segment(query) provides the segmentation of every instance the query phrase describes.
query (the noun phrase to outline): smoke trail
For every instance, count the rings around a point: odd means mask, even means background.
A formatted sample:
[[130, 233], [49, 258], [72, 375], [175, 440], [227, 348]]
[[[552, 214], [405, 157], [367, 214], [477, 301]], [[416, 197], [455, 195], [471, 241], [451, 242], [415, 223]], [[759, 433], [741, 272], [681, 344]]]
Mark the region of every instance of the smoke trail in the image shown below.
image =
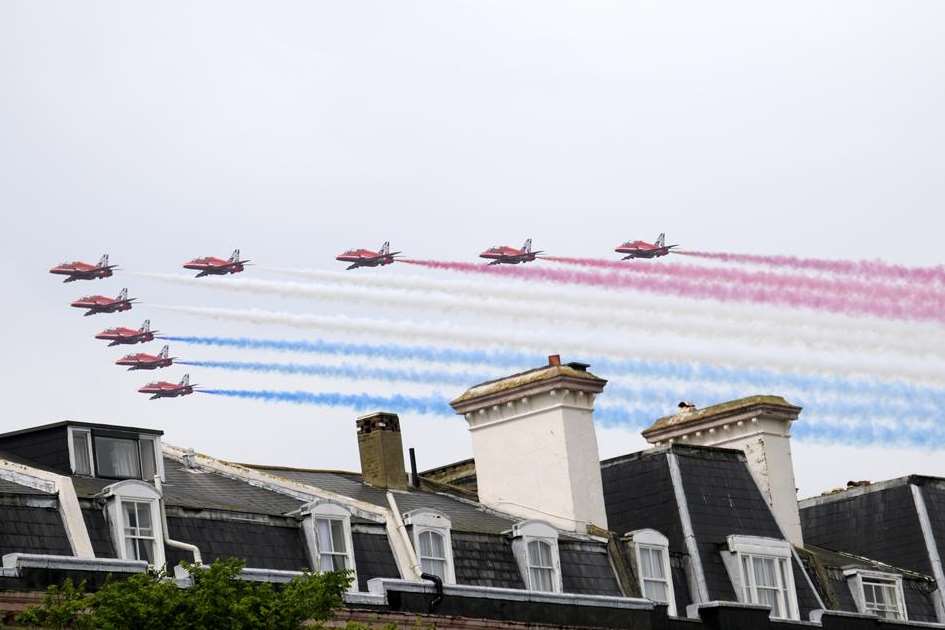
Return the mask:
[[[505, 300], [436, 291], [442, 295], [429, 295], [408, 285], [408, 289], [372, 288], [357, 286], [334, 286], [240, 279], [208, 284], [194, 278], [168, 274], [138, 274], [168, 282], [205, 287], [233, 292], [273, 294], [285, 297], [315, 298], [321, 301], [340, 301], [405, 308], [420, 308], [427, 312], [434, 310], [444, 313], [474, 312], [516, 321], [534, 319], [581, 325], [597, 324], [627, 328], [638, 334], [652, 333], [697, 339], [724, 337], [749, 343], [753, 347], [763, 344], [774, 345], [782, 352], [786, 346], [797, 346], [806, 349], [844, 351], [893, 352], [913, 357], [917, 354], [945, 358], [945, 330], [937, 329], [942, 345], [930, 344], [930, 336], [926, 334], [910, 343], [912, 335], [901, 333], [903, 327], [899, 326], [896, 336], [876, 339], [875, 332], [870, 336], [844, 334], [838, 339], [817, 327], [803, 327], [792, 321], [789, 329], [779, 330], [761, 325], [764, 320], [742, 316], [724, 323], [706, 321], [703, 312], [688, 313], [686, 320], [654, 308], [644, 309], [624, 303], [620, 308], [601, 308], [596, 298], [576, 300], [566, 308], [561, 308], [560, 292], [551, 299], [542, 294], [550, 308], [540, 308], [533, 299], [524, 300], [520, 290], [514, 300]], [[417, 282], [421, 289], [428, 289], [432, 284], [427, 281]], [[330, 281], [337, 281], [336, 274], [329, 274]]]
[[[505, 328], [475, 329], [465, 325], [444, 326], [431, 322], [410, 323], [390, 320], [286, 313], [254, 309], [244, 310], [181, 306], [154, 305], [152, 308], [214, 319], [245, 322], [260, 325], [279, 325], [356, 335], [372, 335], [416, 343], [439, 343], [526, 349], [541, 352], [550, 348], [576, 356], [595, 355], [630, 358], [645, 356], [660, 356], [671, 362], [725, 363], [731, 366], [754, 368], [761, 360], [756, 356], [742, 356], [729, 347], [721, 357], [718, 351], [692, 347], [683, 349], [671, 348], [651, 339], [629, 342], [622, 338], [614, 342], [597, 336], [584, 339], [566, 339], [530, 331], [524, 332]], [[945, 381], [940, 371], [917, 362], [894, 363], [889, 361], [870, 363], [864, 358], [853, 362], [837, 355], [805, 357], [805, 370], [825, 374], [856, 374], [939, 384]], [[797, 369], [797, 359], [778, 353], [765, 354], [764, 363], [772, 368], [790, 371]]]
[[[606, 375], [630, 375], [691, 383], [698, 382], [730, 385], [743, 390], [789, 392], [823, 392], [846, 398], [853, 396], [866, 396], [878, 399], [897, 399], [915, 402], [927, 402], [932, 408], [945, 408], [945, 389], [922, 386], [897, 380], [883, 381], [782, 372], [756, 368], [744, 370], [714, 365], [638, 359], [617, 359], [589, 356], [582, 353], [580, 357], [589, 361], [596, 372]], [[359, 356], [400, 361], [412, 360], [453, 365], [486, 365], [507, 371], [520, 371], [544, 364], [547, 359], [539, 353], [523, 352], [510, 349], [500, 350], [480, 350], [411, 345], [355, 343], [319, 340], [290, 340], [247, 338], [182, 336], [161, 336], [164, 340], [191, 345], [341, 356]]]
[[[273, 402], [334, 407], [346, 407], [361, 411], [381, 409], [398, 413], [410, 413], [453, 416], [453, 411], [440, 396], [379, 396], [367, 394], [346, 394], [331, 392], [320, 392], [226, 389], [201, 390], [205, 394]], [[800, 439], [857, 444], [906, 444], [911, 446], [942, 447], [945, 443], [941, 434], [931, 436], [924, 428], [869, 426], [852, 426], [811, 424], [792, 427], [793, 434]], [[615, 407], [595, 410], [595, 420], [606, 426], [618, 426], [628, 428], [641, 428], [648, 425], [652, 416], [642, 411], [633, 411]]]
[[460, 262], [402, 259], [401, 262], [437, 269], [567, 284], [578, 284], [614, 289], [629, 289], [688, 298], [709, 299], [721, 302], [744, 302], [785, 306], [816, 311], [912, 321], [945, 322], [945, 311], [932, 304], [914, 304], [850, 298], [844, 295], [818, 295], [802, 294], [777, 287], [763, 287], [735, 285], [725, 286], [709, 283], [700, 283], [678, 278], [657, 278], [617, 272], [603, 273], [534, 267], [517, 268], [482, 265]]
[[313, 279], [321, 283], [459, 295], [479, 306], [484, 301], [509, 300], [543, 314], [560, 312], [564, 303], [569, 315], [583, 322], [593, 321], [674, 326], [673, 334], [707, 338], [723, 336], [777, 344], [779, 349], [794, 346], [823, 351], [856, 349], [865, 352], [904, 354], [908, 356], [945, 356], [945, 330], [934, 324], [904, 326], [899, 322], [888, 322], [874, 319], [866, 320], [843, 316], [779, 311], [767, 306], [719, 304], [656, 296], [644, 300], [621, 292], [601, 292], [574, 286], [570, 294], [562, 295], [561, 289], [534, 285], [522, 282], [507, 283], [464, 281], [416, 275], [369, 275], [317, 270], [269, 268], [269, 271]]
[[683, 251], [676, 250], [675, 254], [734, 263], [753, 264], [802, 270], [809, 270], [864, 277], [872, 279], [881, 278], [895, 281], [945, 284], [945, 266], [928, 267], [910, 267], [892, 264], [881, 261], [850, 261], [810, 258], [802, 258], [790, 256], [773, 256], [687, 250]]
[[567, 264], [600, 269], [614, 269], [630, 273], [682, 278], [695, 282], [732, 283], [744, 286], [759, 286], [807, 294], [841, 294], [847, 297], [856, 296], [866, 300], [907, 300], [918, 303], [924, 303], [940, 309], [945, 305], [945, 295], [936, 288], [929, 287], [926, 283], [915, 283], [907, 285], [891, 285], [873, 280], [869, 282], [831, 278], [820, 278], [803, 275], [789, 275], [776, 273], [660, 262], [653, 264], [585, 258], [543, 256], [545, 260]]
[[[447, 372], [443, 370], [422, 370], [398, 368], [377, 368], [368, 366], [226, 361], [177, 361], [182, 365], [238, 371], [300, 375], [359, 380], [377, 380], [389, 382], [407, 382], [428, 385], [464, 388], [504, 375], [498, 368], [490, 372]], [[679, 391], [684, 390], [687, 397], [708, 405], [718, 401], [737, 399], [745, 394], [736, 387], [714, 389], [697, 386], [652, 385], [629, 381], [621, 385], [623, 379], [612, 379], [605, 392], [607, 400], [638, 405], [645, 404], [651, 409], [671, 410], [680, 397]], [[872, 399], [867, 402], [858, 402], [849, 400], [827, 401], [809, 396], [793, 397], [795, 403], [805, 408], [805, 419], [828, 417], [884, 421], [901, 417], [926, 416], [937, 411], [939, 407], [917, 410], [912, 404], [898, 405], [883, 399]]]

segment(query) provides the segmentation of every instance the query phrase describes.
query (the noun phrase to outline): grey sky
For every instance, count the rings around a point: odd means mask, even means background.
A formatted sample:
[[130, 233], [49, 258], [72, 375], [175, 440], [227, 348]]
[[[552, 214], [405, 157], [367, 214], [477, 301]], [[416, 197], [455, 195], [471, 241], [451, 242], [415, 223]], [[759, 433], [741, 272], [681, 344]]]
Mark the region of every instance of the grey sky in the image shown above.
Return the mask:
[[[65, 305], [76, 296], [128, 286], [146, 302], [241, 303], [215, 294], [184, 291], [127, 276], [98, 283], [60, 284], [45, 271], [60, 260], [95, 259], [106, 250], [126, 269], [173, 272], [187, 258], [242, 248], [245, 256], [270, 265], [333, 268], [336, 250], [390, 241], [415, 256], [468, 259], [487, 245], [533, 237], [540, 248], [571, 255], [606, 255], [617, 240], [668, 232], [673, 240], [696, 248], [852, 258], [880, 257], [907, 264], [940, 263], [945, 191], [945, 5], [940, 2], [484, 2], [8, 2], [0, 3], [0, 240], [7, 273], [0, 336], [5, 351], [1, 431], [66, 418], [163, 427], [170, 441], [227, 457], [322, 467], [356, 467], [352, 412], [206, 399], [151, 405], [133, 391], [146, 377], [115, 372], [112, 355], [88, 338], [101, 327], [138, 322], [143, 316], [84, 319]], [[891, 476], [918, 469], [945, 475], [933, 453], [878, 454], [870, 450], [795, 446], [795, 456], [810, 466], [797, 474], [804, 494], [857, 477]], [[462, 420], [411, 418], [404, 424], [425, 465], [469, 455]], [[212, 333], [213, 324], [142, 311], [169, 333]], [[608, 432], [605, 455], [641, 446], [635, 435]], [[252, 384], [251, 378], [225, 376], [227, 383]], [[300, 337], [297, 331], [270, 331], [269, 336]], [[225, 334], [247, 332], [231, 324], [218, 329]]]

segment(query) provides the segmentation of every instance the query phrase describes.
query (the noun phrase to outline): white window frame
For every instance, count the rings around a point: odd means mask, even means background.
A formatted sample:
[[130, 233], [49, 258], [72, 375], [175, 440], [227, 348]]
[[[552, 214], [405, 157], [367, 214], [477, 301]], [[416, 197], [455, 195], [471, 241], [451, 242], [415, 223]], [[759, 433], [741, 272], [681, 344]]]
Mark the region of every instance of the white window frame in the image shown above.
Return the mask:
[[146, 503], [150, 505], [150, 512], [154, 542], [154, 556], [151, 566], [161, 569], [166, 563], [164, 543], [163, 521], [161, 517], [160, 502], [161, 495], [153, 485], [140, 480], [130, 479], [120, 481], [110, 485], [103, 489], [102, 494], [108, 499], [105, 509], [118, 559], [131, 560], [135, 559], [128, 556], [125, 546], [124, 517], [124, 502]]
[[93, 451], [91, 429], [83, 427], [69, 427], [68, 449], [70, 460], [70, 468], [74, 474], [81, 474], [76, 471], [77, 461], [74, 440], [75, 433], [84, 433], [86, 437], [86, 445], [88, 453], [90, 472], [90, 476], [94, 477], [96, 472], [95, 460]]
[[668, 548], [669, 544], [668, 538], [657, 531], [652, 529], [643, 529], [630, 532], [623, 537], [633, 546], [633, 557], [642, 597], [646, 597], [645, 580], [654, 581], [660, 581], [655, 578], [644, 578], [642, 571], [643, 566], [641, 552], [643, 548], [659, 551], [665, 577], [664, 581], [666, 585], [668, 602], [664, 602], [668, 605], [668, 614], [676, 616], [676, 603]]
[[422, 567], [420, 535], [425, 532], [432, 532], [442, 536], [445, 556], [445, 571], [444, 584], [456, 584], [451, 535], [451, 520], [444, 514], [435, 510], [423, 509], [418, 509], [402, 514], [404, 524], [412, 529], [412, 540], [418, 563]]
[[905, 602], [901, 575], [897, 574], [859, 569], [848, 569], [844, 571], [853, 597], [860, 613], [881, 617], [876, 609], [870, 609], [866, 601], [865, 590], [863, 583], [864, 579], [886, 582], [894, 587], [899, 616], [894, 620], [903, 621], [908, 621], [908, 613]]
[[560, 560], [558, 546], [558, 531], [547, 522], [539, 520], [527, 520], [515, 524], [511, 532], [513, 552], [520, 569], [526, 589], [535, 590], [532, 584], [529, 558], [528, 553], [528, 544], [537, 541], [547, 543], [551, 549], [552, 567], [552, 592], [558, 593], [562, 592], [562, 582]]
[[740, 535], [732, 535], [727, 538], [729, 553], [723, 552], [723, 557], [738, 598], [740, 602], [755, 604], [760, 604], [757, 587], [754, 583], [754, 576], [745, 576], [744, 561], [749, 558], [772, 559], [778, 569], [775, 573], [780, 602], [785, 614], [776, 618], [772, 608], [771, 619], [778, 618], [796, 620], [800, 619], [793, 573], [793, 555], [790, 543], [780, 539]]
[[[342, 504], [326, 500], [317, 500], [302, 507], [300, 513], [304, 515], [303, 530], [309, 552], [309, 560], [314, 572], [320, 571], [321, 561], [321, 552], [318, 547], [317, 520], [340, 521], [343, 526], [346, 548], [346, 563], [352, 574], [352, 580], [348, 590], [354, 592], [358, 591], [358, 582], [351, 528], [351, 512]], [[325, 553], [335, 553], [334, 550]]]
[[[142, 454], [140, 442], [147, 440], [152, 442], [155, 459], [155, 470], [162, 481], [166, 481], [164, 467], [162, 448], [162, 442], [160, 436], [153, 434], [139, 434], [139, 460], [142, 460]], [[143, 462], [138, 462], [142, 469], [142, 477], [143, 475]], [[146, 479], [143, 481], [152, 482], [154, 479]]]

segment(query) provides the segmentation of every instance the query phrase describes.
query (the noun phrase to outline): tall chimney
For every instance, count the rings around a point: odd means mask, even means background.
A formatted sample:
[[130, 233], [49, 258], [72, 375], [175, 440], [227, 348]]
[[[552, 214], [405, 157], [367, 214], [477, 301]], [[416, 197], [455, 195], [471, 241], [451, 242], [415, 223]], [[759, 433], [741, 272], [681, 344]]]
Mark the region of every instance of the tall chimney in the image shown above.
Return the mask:
[[396, 414], [384, 412], [376, 412], [358, 417], [356, 421], [362, 476], [366, 483], [379, 488], [407, 490], [407, 477], [405, 469], [399, 418]]
[[753, 396], [699, 409], [688, 403], [680, 403], [680, 413], [662, 418], [642, 432], [648, 442], [657, 446], [674, 443], [722, 447], [743, 450], [750, 471], [768, 503], [785, 537], [798, 547], [803, 545], [790, 443], [790, 424], [798, 418], [801, 408], [790, 404], [781, 396]]
[[451, 402], [452, 407], [467, 420], [472, 440], [480, 503], [525, 518], [542, 519], [561, 529], [585, 533], [589, 523], [605, 529], [607, 524], [604, 506], [598, 446], [593, 421], [593, 405], [595, 398], [604, 388], [606, 381], [588, 372], [586, 364], [570, 363], [562, 365], [559, 355], [551, 355], [546, 366], [475, 386]]

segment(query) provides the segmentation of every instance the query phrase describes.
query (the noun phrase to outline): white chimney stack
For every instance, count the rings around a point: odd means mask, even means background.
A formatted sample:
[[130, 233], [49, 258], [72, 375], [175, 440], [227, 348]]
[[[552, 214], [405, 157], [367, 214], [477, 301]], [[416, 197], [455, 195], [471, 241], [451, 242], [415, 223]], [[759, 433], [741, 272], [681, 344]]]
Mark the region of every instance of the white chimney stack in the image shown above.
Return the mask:
[[674, 443], [721, 447], [741, 450], [745, 453], [749, 469], [768, 503], [786, 539], [798, 547], [803, 544], [790, 444], [790, 424], [798, 418], [801, 408], [790, 404], [780, 396], [754, 396], [699, 409], [690, 403], [680, 403], [680, 413], [660, 419], [642, 433], [648, 442], [657, 446]]
[[547, 366], [475, 386], [451, 402], [452, 407], [467, 420], [472, 440], [480, 502], [487, 506], [528, 519], [542, 519], [560, 529], [584, 533], [590, 524], [607, 529], [598, 448], [593, 420], [593, 405], [595, 398], [604, 388], [606, 381], [588, 372], [586, 364], [574, 363], [562, 365], [558, 355], [551, 355]]

